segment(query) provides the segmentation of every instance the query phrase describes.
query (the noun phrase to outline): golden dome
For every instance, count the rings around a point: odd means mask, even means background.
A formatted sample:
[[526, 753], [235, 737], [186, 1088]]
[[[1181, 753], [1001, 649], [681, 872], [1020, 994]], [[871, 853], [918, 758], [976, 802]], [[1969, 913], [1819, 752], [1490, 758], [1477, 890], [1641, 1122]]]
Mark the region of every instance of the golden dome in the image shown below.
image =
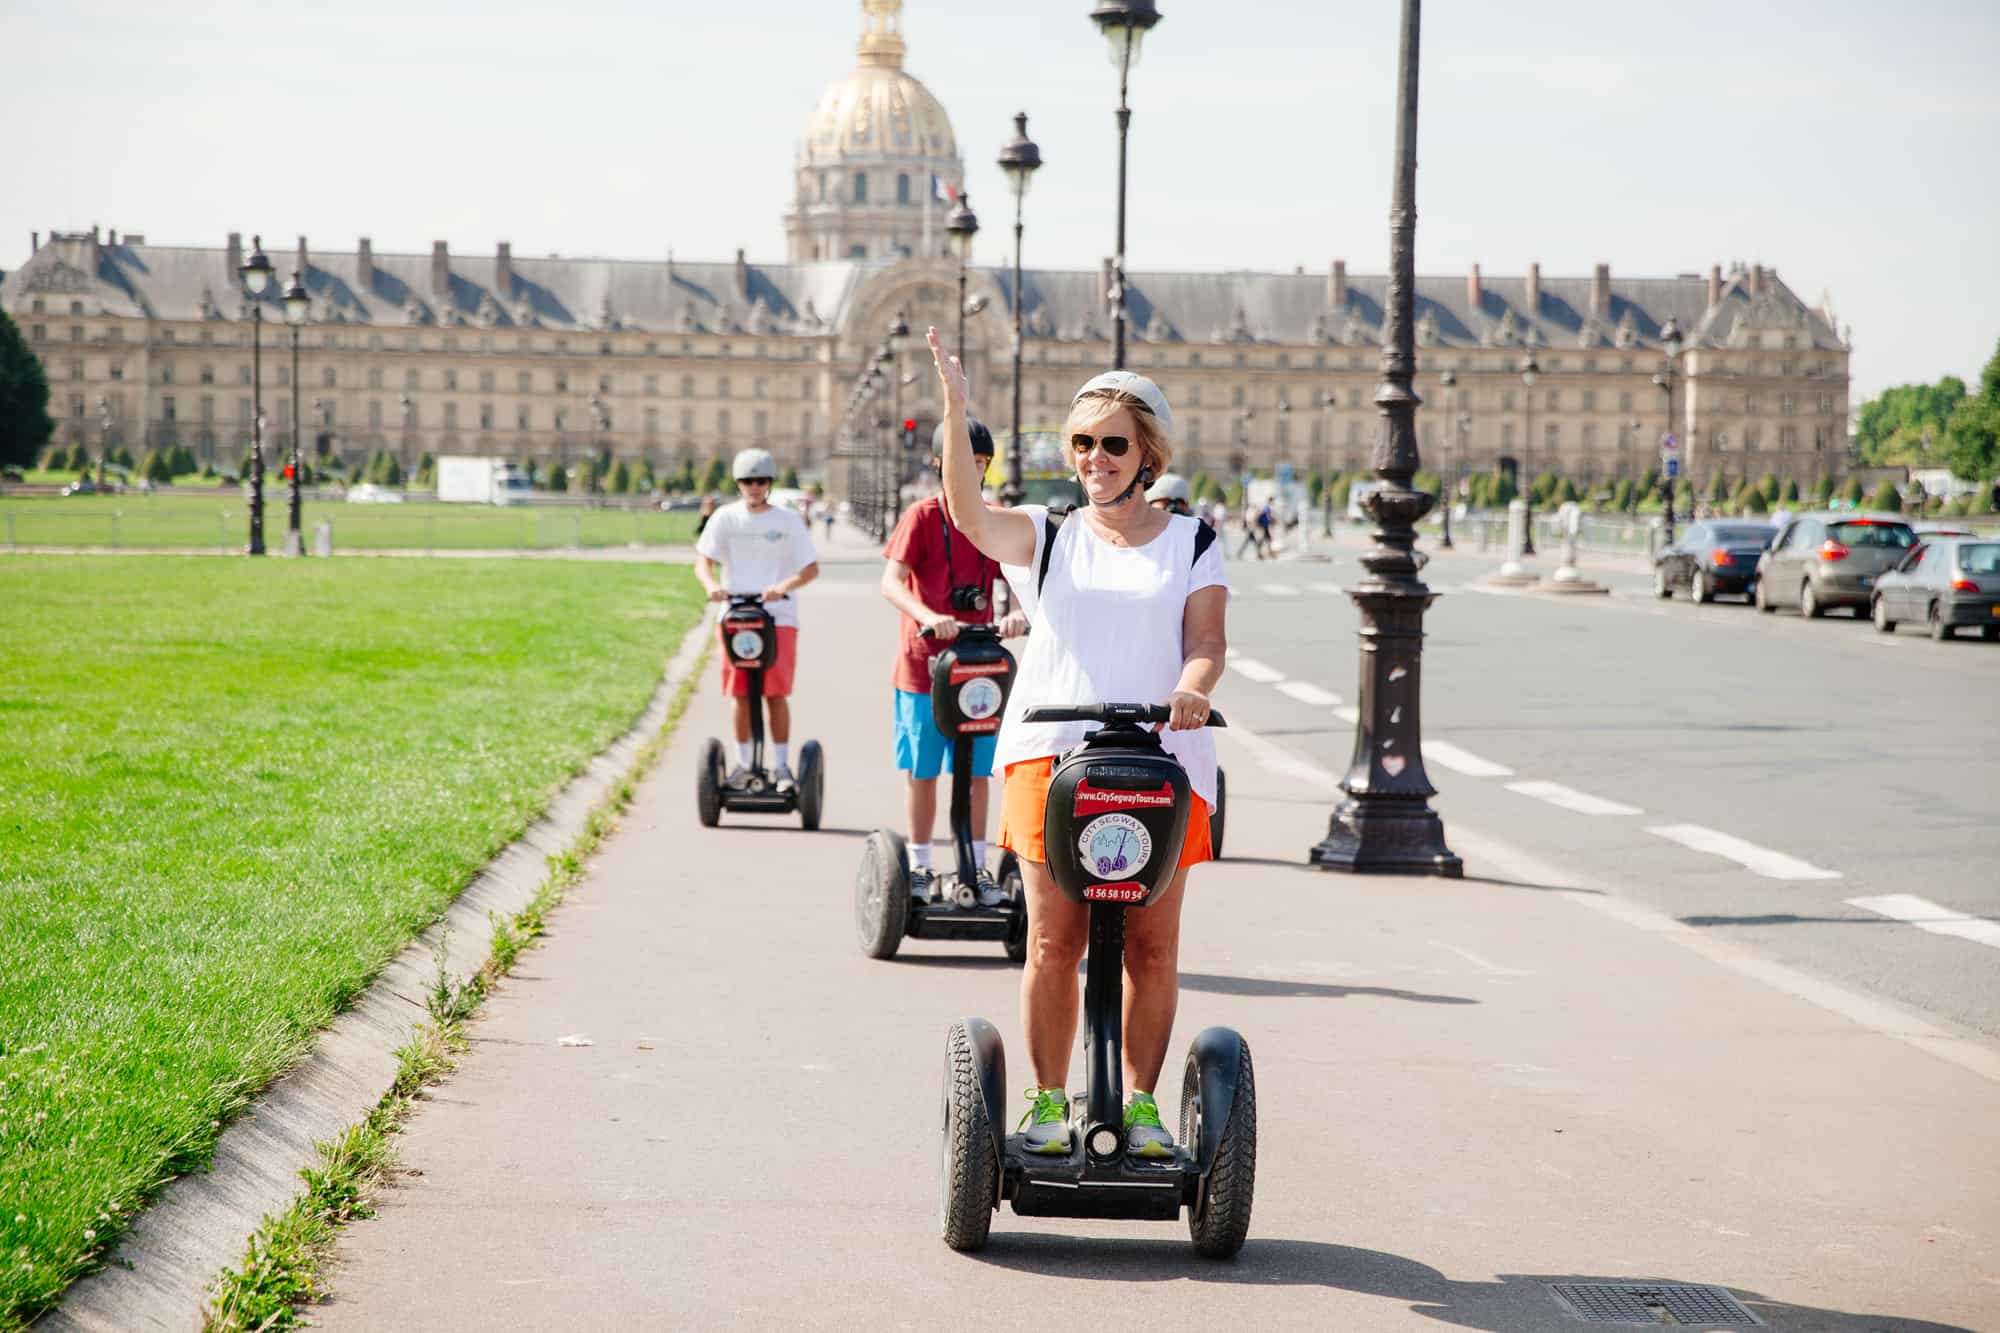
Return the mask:
[[902, 70], [905, 48], [900, 32], [901, 0], [863, 0], [864, 30], [858, 46], [859, 64], [852, 73], [828, 87], [810, 118], [802, 144], [802, 164], [828, 167], [859, 158], [953, 159], [957, 156], [955, 138], [945, 109], [923, 84]]

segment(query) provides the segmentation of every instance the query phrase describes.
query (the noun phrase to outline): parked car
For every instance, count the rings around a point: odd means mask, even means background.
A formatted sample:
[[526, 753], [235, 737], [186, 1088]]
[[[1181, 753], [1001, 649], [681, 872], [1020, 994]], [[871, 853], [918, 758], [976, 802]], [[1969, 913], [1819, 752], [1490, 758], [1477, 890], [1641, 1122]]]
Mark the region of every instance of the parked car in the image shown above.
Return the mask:
[[1676, 541], [1657, 554], [1654, 564], [1654, 592], [1661, 599], [1670, 598], [1676, 590], [1685, 589], [1695, 603], [1707, 603], [1718, 595], [1750, 595], [1755, 582], [1759, 560], [1778, 532], [1774, 524], [1733, 520], [1697, 521], [1683, 530]]
[[1899, 563], [1918, 541], [1910, 525], [1896, 516], [1829, 513], [1801, 515], [1787, 523], [1758, 563], [1754, 599], [1760, 611], [1770, 613], [1782, 606], [1795, 606], [1807, 618], [1816, 618], [1837, 607], [1849, 607], [1858, 617], [1869, 608], [1876, 579]]
[[1933, 639], [1946, 640], [1961, 626], [1977, 626], [1985, 640], [2000, 640], [2000, 541], [1961, 537], [1928, 538], [1876, 582], [1871, 604], [1872, 621], [1879, 632], [1893, 633], [1901, 620], [1924, 621]]
[[81, 477], [62, 488], [61, 495], [65, 496], [78, 495], [90, 495], [97, 494], [100, 489], [94, 481], [87, 477]]

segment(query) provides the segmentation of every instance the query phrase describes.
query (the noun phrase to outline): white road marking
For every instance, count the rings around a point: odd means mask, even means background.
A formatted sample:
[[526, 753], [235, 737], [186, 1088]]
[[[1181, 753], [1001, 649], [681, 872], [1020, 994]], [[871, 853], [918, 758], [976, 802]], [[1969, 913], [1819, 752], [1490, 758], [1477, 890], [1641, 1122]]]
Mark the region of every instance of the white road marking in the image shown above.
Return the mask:
[[1333, 594], [1341, 594], [1345, 592], [1343, 586], [1337, 583], [1325, 581], [1317, 581], [1309, 585], [1314, 591]]
[[1282, 583], [1269, 583], [1261, 585], [1263, 590], [1270, 595], [1291, 597], [1299, 595], [1299, 590], [1290, 584]]
[[1271, 684], [1284, 680], [1283, 673], [1255, 659], [1247, 657], [1238, 657], [1228, 660], [1228, 666], [1258, 684]]
[[1648, 828], [1648, 832], [1695, 850], [1734, 860], [1757, 875], [1780, 880], [1821, 880], [1842, 878], [1840, 872], [1823, 869], [1791, 856], [1764, 848], [1727, 834], [1697, 825], [1681, 824]]
[[1890, 894], [1846, 900], [1849, 905], [1912, 924], [1925, 931], [1969, 940], [2000, 949], [2000, 923], [1954, 911], [1911, 894]]
[[1642, 814], [1641, 809], [1578, 791], [1557, 783], [1542, 781], [1525, 781], [1507, 784], [1507, 789], [1579, 814], [1594, 816], [1625, 816]]
[[1335, 716], [1345, 722], [1352, 724], [1359, 724], [1359, 715], [1357, 707], [1336, 707], [1333, 711]]
[[1278, 684], [1277, 688], [1283, 693], [1308, 705], [1318, 707], [1331, 707], [1341, 702], [1340, 696], [1329, 692], [1315, 685], [1306, 682], [1286, 680]]
[[1427, 763], [1435, 763], [1467, 776], [1478, 777], [1512, 777], [1514, 770], [1482, 758], [1448, 742], [1427, 739], [1422, 742], [1421, 749]]
[[1528, 976], [1534, 974], [1528, 971], [1506, 967], [1491, 961], [1468, 949], [1440, 940], [1432, 940], [1431, 943], [1466, 960], [1490, 975], [1497, 976]]

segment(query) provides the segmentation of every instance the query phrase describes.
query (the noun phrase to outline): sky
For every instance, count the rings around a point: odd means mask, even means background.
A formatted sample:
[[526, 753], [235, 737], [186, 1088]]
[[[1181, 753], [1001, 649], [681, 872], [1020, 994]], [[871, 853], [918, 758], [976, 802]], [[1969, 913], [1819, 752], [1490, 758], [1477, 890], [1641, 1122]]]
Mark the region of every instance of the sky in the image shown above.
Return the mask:
[[[25, 260], [32, 231], [120, 228], [159, 244], [221, 245], [227, 232], [262, 233], [274, 254], [296, 243], [425, 253], [440, 238], [456, 252], [583, 255], [781, 262], [796, 144], [823, 88], [853, 67], [861, 0], [761, 0], [753, 4], [587, 0], [511, 13], [453, 0], [136, 4], [88, 0], [0, 0], [0, 45], [9, 51], [0, 122], [15, 127], [0, 175], [0, 271]], [[1421, 273], [1517, 276], [1534, 260], [1550, 275], [1705, 273], [1710, 263], [1766, 263], [1811, 305], [1827, 297], [1853, 337], [1854, 402], [1891, 384], [1978, 375], [2000, 332], [2000, 0], [1676, 0], [1432, 0], [1424, 6], [1416, 263]], [[1164, 0], [1134, 77], [1128, 263], [1132, 270], [1323, 270], [1337, 256], [1356, 274], [1386, 270], [1398, 5], [1394, 0]], [[1046, 159], [1025, 204], [1029, 266], [1093, 268], [1113, 249], [1116, 77], [1084, 0], [905, 0], [906, 66], [950, 112], [983, 228], [976, 263], [1008, 260], [1012, 201], [994, 159], [1022, 109]]]

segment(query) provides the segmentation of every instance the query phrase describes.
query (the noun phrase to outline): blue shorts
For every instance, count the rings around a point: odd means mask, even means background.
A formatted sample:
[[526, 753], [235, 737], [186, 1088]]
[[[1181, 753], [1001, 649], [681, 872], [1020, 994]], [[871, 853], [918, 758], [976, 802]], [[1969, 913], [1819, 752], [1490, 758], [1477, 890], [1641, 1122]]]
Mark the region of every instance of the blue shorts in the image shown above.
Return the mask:
[[[933, 717], [930, 694], [898, 690], [894, 694], [896, 766], [918, 780], [933, 780], [950, 767], [954, 746], [939, 730]], [[985, 735], [974, 740], [971, 777], [990, 777], [998, 735]]]

